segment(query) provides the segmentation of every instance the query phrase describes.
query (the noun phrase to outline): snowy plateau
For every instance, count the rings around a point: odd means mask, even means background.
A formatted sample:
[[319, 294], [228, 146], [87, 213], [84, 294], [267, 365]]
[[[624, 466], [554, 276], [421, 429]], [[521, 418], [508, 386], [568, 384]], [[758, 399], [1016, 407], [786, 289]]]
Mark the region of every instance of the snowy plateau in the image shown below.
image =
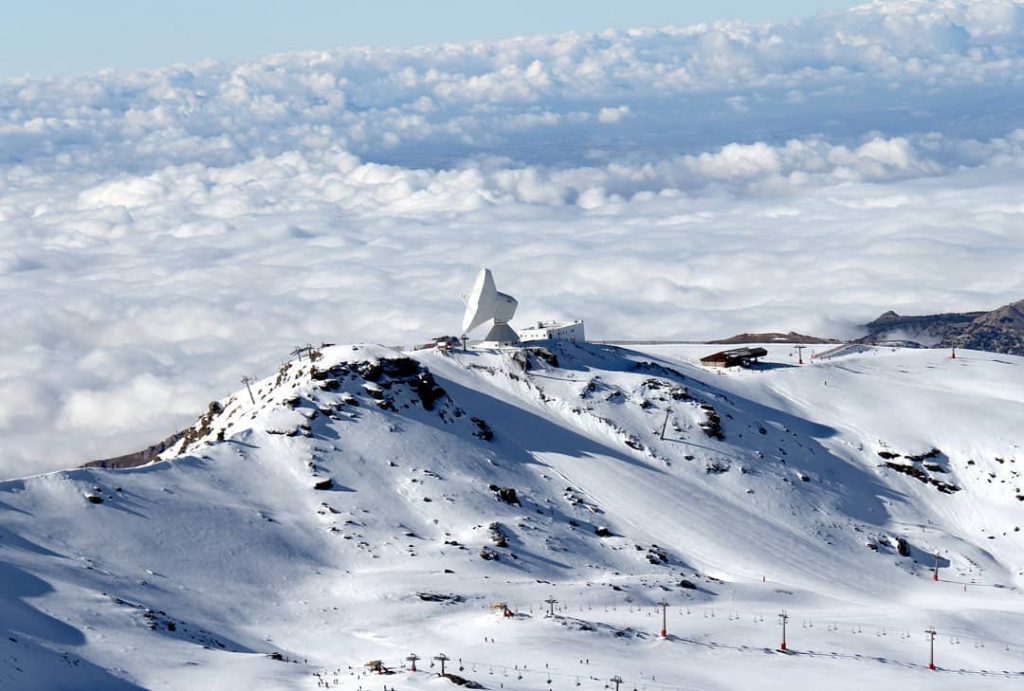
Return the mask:
[[[1024, 358], [971, 351], [815, 346], [819, 356], [801, 366], [791, 345], [769, 344], [769, 357], [754, 369], [721, 371], [698, 364], [715, 346], [649, 346], [634, 351], [605, 344], [552, 344], [504, 350], [410, 351], [367, 345], [322, 347], [216, 403], [157, 462], [131, 469], [80, 468], [0, 483], [0, 689], [436, 689], [465, 687], [497, 689], [1017, 689], [1024, 681], [1023, 449]], [[787, 651], [781, 651], [781, 613], [787, 614]], [[932, 626], [937, 670], [928, 670]]]

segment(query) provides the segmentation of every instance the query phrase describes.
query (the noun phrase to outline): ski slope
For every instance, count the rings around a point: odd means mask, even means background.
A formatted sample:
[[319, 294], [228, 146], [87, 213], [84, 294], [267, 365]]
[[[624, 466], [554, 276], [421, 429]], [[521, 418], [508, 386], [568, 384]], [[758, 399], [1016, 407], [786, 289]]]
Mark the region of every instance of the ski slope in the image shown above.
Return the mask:
[[[768, 360], [755, 370], [715, 371], [698, 364], [716, 346], [643, 346], [644, 352], [591, 344], [547, 344], [546, 349], [402, 352], [376, 345], [334, 346], [283, 364], [278, 372], [214, 404], [160, 462], [130, 470], [77, 469], [0, 483], [0, 688], [180, 689], [447, 688], [434, 655], [447, 654], [447, 671], [491, 689], [605, 688], [617, 674], [627, 689], [787, 689], [806, 682], [829, 688], [1016, 688], [1024, 678], [1021, 421], [1024, 417], [1024, 359], [982, 353], [874, 348], [798, 367], [790, 347], [770, 343]], [[927, 627], [935, 626], [937, 671], [928, 671]], [[379, 678], [362, 665], [378, 659], [397, 673]], [[782, 611], [788, 613], [788, 653], [778, 652]], [[661, 639], [661, 601], [665, 601], [669, 636]], [[419, 672], [405, 670], [409, 653], [420, 655]]]

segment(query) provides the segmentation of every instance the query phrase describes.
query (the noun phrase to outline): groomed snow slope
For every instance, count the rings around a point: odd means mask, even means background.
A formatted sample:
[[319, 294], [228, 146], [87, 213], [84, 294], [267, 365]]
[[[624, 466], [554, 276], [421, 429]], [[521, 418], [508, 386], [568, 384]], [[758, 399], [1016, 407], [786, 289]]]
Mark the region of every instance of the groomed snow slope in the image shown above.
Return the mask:
[[[629, 688], [788, 688], [808, 681], [834, 688], [1012, 688], [1024, 678], [1022, 618], [1024, 491], [1021, 422], [1024, 418], [1024, 359], [986, 354], [876, 349], [798, 368], [786, 346], [770, 345], [770, 360], [756, 370], [722, 373], [696, 364], [713, 346], [650, 348], [647, 354], [606, 346], [565, 344], [542, 350], [404, 353], [376, 346], [325, 347], [316, 361], [293, 361], [258, 383], [214, 404], [162, 463], [125, 471], [82, 469], [0, 483], [0, 620], [9, 631], [0, 641], [0, 688], [317, 688], [322, 678], [341, 688], [444, 688], [451, 683], [424, 671], [369, 679], [361, 665], [375, 658], [396, 669], [411, 651], [428, 660], [442, 651], [452, 658], [448, 670], [492, 688], [601, 688], [617, 673]], [[929, 625], [937, 626], [938, 673], [926, 671]], [[781, 610], [789, 612], [789, 656], [777, 652]], [[659, 640], [661, 598], [668, 602], [669, 639]], [[505, 602], [517, 616], [504, 619], [490, 607]], [[551, 597], [558, 600], [555, 617], [543, 616]], [[941, 582], [930, 580], [937, 552]]]

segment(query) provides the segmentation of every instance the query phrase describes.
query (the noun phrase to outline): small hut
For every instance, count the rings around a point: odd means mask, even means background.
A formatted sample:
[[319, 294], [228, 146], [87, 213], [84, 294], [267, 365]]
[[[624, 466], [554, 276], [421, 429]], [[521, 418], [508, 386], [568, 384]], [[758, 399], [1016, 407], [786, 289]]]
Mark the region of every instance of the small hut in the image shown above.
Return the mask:
[[383, 674], [391, 674], [390, 670], [385, 665], [381, 659], [367, 661], [364, 666], [372, 673]]
[[493, 612], [497, 613], [506, 618], [514, 617], [506, 602], [494, 602], [490, 607]]
[[725, 368], [738, 366], [743, 367], [749, 367], [757, 363], [758, 359], [767, 355], [767, 350], [761, 347], [746, 347], [722, 351], [701, 358], [701, 363], [705, 365]]

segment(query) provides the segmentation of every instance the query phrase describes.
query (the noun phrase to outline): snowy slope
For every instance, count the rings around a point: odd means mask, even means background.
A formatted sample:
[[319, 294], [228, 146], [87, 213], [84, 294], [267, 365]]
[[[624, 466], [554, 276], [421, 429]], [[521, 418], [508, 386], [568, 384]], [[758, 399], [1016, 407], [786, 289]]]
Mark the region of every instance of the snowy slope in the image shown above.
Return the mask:
[[[493, 688], [602, 687], [617, 673], [630, 688], [786, 688], [802, 680], [828, 680], [828, 687], [1009, 688], [1024, 679], [1022, 501], [1024, 359], [973, 352], [865, 350], [799, 367], [787, 347], [769, 346], [771, 357], [759, 370], [722, 373], [697, 364], [714, 346], [650, 347], [645, 354], [606, 346], [566, 344], [544, 350], [403, 353], [378, 346], [330, 346], [253, 384], [212, 406], [162, 462], [130, 470], [80, 469], [0, 483], [0, 617], [9, 633], [0, 639], [0, 688], [315, 688], [322, 678], [345, 688], [443, 688], [450, 683], [423, 671], [371, 680], [361, 669], [372, 658], [398, 668], [409, 653], [451, 656], [450, 671]], [[923, 630], [936, 625], [940, 673], [929, 672]], [[791, 655], [776, 653], [782, 609], [788, 610]], [[668, 603], [670, 639], [660, 641], [660, 599]], [[495, 602], [505, 602], [517, 616], [507, 619], [491, 610]], [[544, 617], [546, 598], [558, 599], [556, 617]], [[942, 581], [930, 580], [936, 552]]]

